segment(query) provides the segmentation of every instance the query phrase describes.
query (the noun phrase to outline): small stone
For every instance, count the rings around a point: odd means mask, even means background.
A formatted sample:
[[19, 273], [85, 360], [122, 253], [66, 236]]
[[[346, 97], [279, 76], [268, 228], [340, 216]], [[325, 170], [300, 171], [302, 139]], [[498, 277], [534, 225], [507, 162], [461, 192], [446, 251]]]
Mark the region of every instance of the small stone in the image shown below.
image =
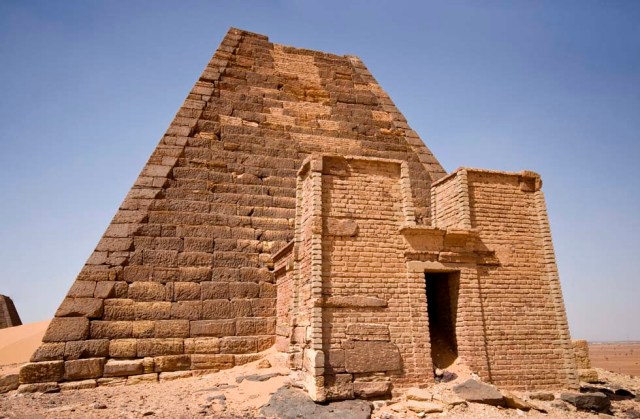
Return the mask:
[[496, 406], [504, 406], [505, 402], [504, 398], [500, 392], [493, 386], [476, 381], [472, 379], [470, 379], [452, 388], [457, 395], [470, 402], [486, 404]]
[[258, 363], [257, 367], [262, 369], [269, 368], [272, 366], [268, 359], [263, 359]]
[[604, 393], [598, 392], [591, 393], [561, 393], [561, 399], [575, 406], [579, 410], [608, 413], [611, 405], [609, 398]]
[[410, 410], [419, 414], [422, 413], [424, 414], [429, 413], [438, 413], [443, 412], [444, 409], [442, 405], [436, 403], [423, 401], [409, 400], [406, 405], [408, 410]]
[[107, 409], [107, 408], [106, 404], [102, 403], [95, 402], [92, 406], [93, 409], [99, 409], [99, 410], [103, 409]]
[[411, 388], [407, 390], [405, 396], [406, 400], [425, 401], [431, 401], [433, 397], [431, 392], [428, 390], [416, 388]]
[[146, 416], [156, 415], [155, 414], [155, 412], [153, 411], [146, 411], [141, 415]]
[[530, 398], [534, 400], [549, 401], [553, 401], [555, 398], [554, 394], [546, 392], [536, 392], [538, 393], [533, 393], [529, 395]]
[[556, 400], [551, 403], [551, 405], [552, 407], [559, 410], [568, 411], [570, 410], [569, 406], [567, 404], [560, 400]]

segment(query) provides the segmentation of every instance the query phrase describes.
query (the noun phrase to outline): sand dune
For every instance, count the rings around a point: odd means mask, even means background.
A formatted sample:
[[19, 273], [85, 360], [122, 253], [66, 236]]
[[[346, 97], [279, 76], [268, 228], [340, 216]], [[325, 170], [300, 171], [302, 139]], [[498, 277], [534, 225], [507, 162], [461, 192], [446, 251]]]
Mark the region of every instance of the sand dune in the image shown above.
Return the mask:
[[43, 336], [50, 322], [50, 320], [42, 321], [4, 329], [0, 329], [0, 370], [5, 373], [9, 366], [16, 366], [29, 361], [30, 357], [40, 344]]

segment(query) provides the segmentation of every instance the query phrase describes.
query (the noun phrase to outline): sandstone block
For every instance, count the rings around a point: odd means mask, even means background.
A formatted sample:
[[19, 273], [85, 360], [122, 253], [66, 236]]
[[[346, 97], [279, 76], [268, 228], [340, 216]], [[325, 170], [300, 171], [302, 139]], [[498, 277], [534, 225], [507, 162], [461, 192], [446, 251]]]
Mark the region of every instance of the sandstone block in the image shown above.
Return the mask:
[[21, 384], [41, 383], [52, 382], [57, 382], [62, 380], [64, 373], [64, 361], [42, 361], [44, 362], [28, 363], [22, 366], [19, 373], [19, 380]]
[[220, 343], [219, 338], [213, 337], [204, 337], [200, 338], [189, 338], [184, 340], [184, 349], [185, 353], [194, 354], [215, 354], [219, 353], [220, 347]]
[[275, 342], [275, 336], [257, 336], [256, 339], [257, 348], [255, 349], [259, 352], [265, 351], [274, 346]]
[[91, 340], [77, 341], [72, 341], [66, 342], [64, 353], [64, 360], [71, 360], [83, 358], [92, 358], [107, 357], [109, 350], [109, 340], [105, 339], [89, 339]]
[[391, 342], [377, 341], [347, 341], [343, 344], [345, 351], [345, 368], [347, 372], [355, 373], [383, 371], [391, 371], [401, 369], [401, 360], [399, 351], [397, 346]]
[[171, 355], [167, 356], [160, 356], [154, 358], [155, 368], [155, 372], [168, 372], [173, 371], [188, 370], [191, 366], [191, 355]]
[[179, 267], [179, 280], [182, 282], [195, 282], [210, 281], [212, 276], [212, 272], [211, 268], [205, 267]]
[[172, 302], [135, 302], [135, 314], [136, 320], [166, 320], [170, 319], [171, 315], [171, 310]]
[[168, 355], [174, 355], [183, 354], [184, 347], [182, 339], [161, 338], [163, 339], [139, 339], [137, 345], [138, 357], [146, 357]]
[[202, 291], [201, 296], [203, 300], [229, 299], [230, 295], [229, 290], [229, 284], [222, 282], [209, 282], [201, 282]]
[[378, 324], [357, 323], [353, 324], [347, 324], [346, 333], [350, 340], [374, 340], [389, 341], [390, 339], [389, 327], [385, 324]]
[[327, 400], [335, 400], [352, 399], [354, 396], [354, 389], [352, 381], [352, 374], [338, 374], [336, 375], [329, 375], [325, 377], [325, 387]]
[[109, 359], [104, 365], [104, 377], [118, 377], [142, 374], [143, 370], [143, 363], [141, 359], [131, 360], [123, 360]]
[[158, 373], [147, 373], [149, 374], [144, 374], [131, 376], [127, 377], [125, 385], [135, 385], [140, 384], [153, 383], [158, 381]]
[[19, 379], [19, 374], [9, 374], [5, 375], [0, 375], [0, 394], [2, 394], [14, 390], [18, 388], [20, 384]]
[[155, 362], [153, 357], [144, 357], [143, 360], [143, 369], [145, 374], [151, 373], [155, 372]]
[[238, 318], [236, 321], [236, 335], [240, 336], [263, 335], [270, 335], [275, 334], [276, 321], [272, 318]]
[[372, 382], [354, 382], [353, 387], [354, 397], [367, 399], [365, 398], [379, 397], [384, 396], [389, 394], [391, 390], [391, 381], [374, 381]]
[[230, 301], [223, 299], [218, 299], [214, 300], [207, 300], [203, 301], [202, 315], [203, 319], [231, 319], [236, 317], [232, 306]]
[[74, 380], [78, 380], [98, 378], [103, 375], [103, 368], [105, 360], [104, 358], [90, 358], [88, 359], [83, 359], [68, 361], [64, 362], [64, 379], [69, 381]]
[[192, 337], [205, 336], [216, 337], [231, 336], [235, 336], [235, 320], [231, 319], [226, 320], [212, 320], [190, 321], [190, 334]]
[[156, 322], [152, 321], [137, 321], [133, 322], [132, 329], [132, 333], [134, 338], [153, 338], [155, 334], [155, 328]]
[[252, 353], [257, 352], [257, 339], [254, 337], [222, 337], [221, 339], [220, 352], [226, 354], [239, 354]]
[[130, 299], [106, 299], [104, 305], [104, 311], [102, 320], [120, 321], [135, 320], [135, 301]]
[[276, 317], [276, 298], [259, 298], [257, 299], [250, 299], [251, 305], [251, 314], [244, 314], [238, 317], [244, 317], [252, 315], [258, 317]]
[[206, 238], [186, 237], [184, 240], [184, 252], [203, 252], [212, 253], [214, 249], [214, 240], [211, 238]]
[[43, 383], [35, 383], [21, 384], [18, 388], [18, 393], [35, 393], [54, 392], [59, 390], [59, 384], [56, 382], [47, 382]]
[[109, 348], [109, 356], [113, 358], [135, 358], [137, 355], [137, 339], [115, 339], [110, 341]]
[[213, 265], [213, 254], [204, 252], [181, 252], [178, 256], [177, 262], [178, 266], [185, 266], [189, 267], [198, 266], [204, 266], [204, 267]]
[[[119, 339], [132, 337], [132, 322], [128, 321], [91, 321], [91, 335], [92, 339]], [[77, 340], [76, 338], [71, 340]]]
[[[96, 283], [95, 291], [93, 296], [96, 298], [104, 299], [116, 297], [116, 281], [101, 281]], [[121, 283], [122, 285], [127, 286], [127, 283]]]
[[444, 406], [437, 403], [423, 401], [409, 400], [406, 405], [407, 409], [419, 414], [439, 413], [444, 411]]
[[82, 317], [55, 317], [51, 322], [43, 338], [43, 342], [62, 342], [87, 339], [89, 335], [89, 319]]
[[96, 286], [96, 281], [75, 281], [67, 294], [67, 297], [80, 298], [93, 297]]
[[66, 297], [56, 312], [56, 317], [79, 317], [98, 318], [102, 316], [103, 310], [103, 300], [95, 298], [76, 298]]
[[81, 390], [86, 389], [97, 388], [97, 383], [95, 379], [88, 379], [86, 380], [77, 381], [69, 382], [63, 382], [59, 383], [59, 387], [61, 391]]
[[470, 402], [487, 404], [495, 406], [505, 406], [505, 401], [503, 395], [493, 386], [476, 381], [472, 379], [469, 379], [464, 382], [453, 387], [454, 393], [460, 397]]
[[193, 376], [193, 373], [190, 371], [176, 371], [172, 372], [163, 372], [159, 374], [159, 380], [160, 382], [167, 381], [172, 381], [177, 379], [188, 378]]
[[96, 380], [96, 382], [98, 386], [113, 387], [123, 385], [125, 385], [127, 378], [125, 377], [111, 377], [107, 378], [100, 378]]
[[[202, 295], [201, 290], [201, 284], [192, 282], [175, 282], [174, 285], [174, 301], [200, 300]], [[209, 299], [204, 297], [203, 297], [203, 299]]]
[[159, 301], [164, 301], [166, 296], [166, 289], [164, 285], [160, 283], [146, 281], [148, 282], [134, 282], [129, 285], [128, 292], [128, 298], [137, 301], [144, 301], [148, 302]]
[[45, 361], [58, 360], [62, 360], [64, 356], [65, 342], [55, 342], [53, 343], [42, 343], [34, 353], [31, 357], [30, 361], [33, 362]]
[[250, 282], [232, 282], [228, 284], [230, 298], [258, 298], [260, 294], [260, 288], [259, 284]]
[[272, 283], [274, 282], [272, 273], [266, 268], [258, 268], [244, 267], [240, 268], [239, 277], [241, 282], [252, 282], [256, 283], [263, 282]]
[[218, 370], [232, 368], [234, 365], [234, 355], [208, 354], [195, 354], [191, 356], [191, 369], [207, 369]]
[[235, 318], [242, 317], [250, 317], [253, 315], [260, 317], [257, 313], [253, 311], [252, 301], [256, 300], [244, 299], [235, 299], [231, 301], [232, 313], [233, 311]]
[[200, 320], [202, 317], [202, 301], [179, 301], [171, 303], [171, 319], [196, 320]]
[[182, 338], [189, 337], [190, 329], [190, 325], [188, 320], [162, 320], [155, 323], [155, 328], [154, 337], [159, 338]]
[[277, 294], [277, 285], [263, 282], [259, 284], [260, 288], [259, 298], [276, 298]]

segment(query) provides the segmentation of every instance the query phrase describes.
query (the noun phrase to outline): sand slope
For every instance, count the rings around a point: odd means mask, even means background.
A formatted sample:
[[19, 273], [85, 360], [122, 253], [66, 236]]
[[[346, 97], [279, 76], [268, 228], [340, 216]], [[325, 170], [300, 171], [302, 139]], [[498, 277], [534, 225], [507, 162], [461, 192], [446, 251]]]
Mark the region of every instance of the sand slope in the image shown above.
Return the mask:
[[43, 336], [51, 320], [44, 321], [8, 328], [0, 329], [0, 372], [8, 372], [9, 367], [16, 366], [28, 362], [30, 357], [40, 344]]

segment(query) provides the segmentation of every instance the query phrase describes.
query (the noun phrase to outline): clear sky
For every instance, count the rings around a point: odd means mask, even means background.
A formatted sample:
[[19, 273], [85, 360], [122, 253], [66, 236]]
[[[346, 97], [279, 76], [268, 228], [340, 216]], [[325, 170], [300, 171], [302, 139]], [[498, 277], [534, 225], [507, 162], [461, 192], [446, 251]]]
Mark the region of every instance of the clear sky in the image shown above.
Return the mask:
[[0, 190], [0, 293], [12, 296], [25, 323], [51, 317], [187, 94], [230, 26], [268, 35], [273, 42], [336, 53], [359, 55], [448, 172], [460, 166], [519, 171], [526, 168], [542, 175], [572, 337], [594, 340], [640, 340], [640, 198], [638, 192], [640, 149], [640, 1], [320, 1], [53, 1], [3, 0], [0, 5], [0, 165], [3, 175]]

